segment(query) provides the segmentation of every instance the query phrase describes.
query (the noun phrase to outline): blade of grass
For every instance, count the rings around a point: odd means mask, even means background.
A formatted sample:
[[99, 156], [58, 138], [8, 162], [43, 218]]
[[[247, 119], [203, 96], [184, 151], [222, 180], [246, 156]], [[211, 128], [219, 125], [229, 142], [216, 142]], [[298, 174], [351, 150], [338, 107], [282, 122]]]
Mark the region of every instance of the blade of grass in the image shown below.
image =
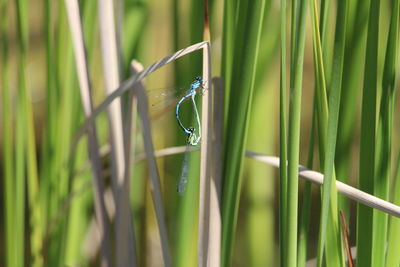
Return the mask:
[[9, 41], [9, 18], [7, 14], [9, 10], [9, 0], [2, 0], [0, 3], [0, 12], [1, 20], [0, 24], [1, 56], [1, 73], [0, 73], [2, 81], [1, 85], [2, 113], [2, 135], [3, 145], [2, 154], [3, 162], [2, 166], [3, 170], [4, 188], [4, 211], [3, 218], [5, 219], [4, 223], [5, 247], [5, 259], [3, 263], [6, 266], [17, 266], [16, 257], [17, 253], [14, 241], [16, 240], [15, 221], [14, 213], [16, 208], [15, 201], [15, 194], [16, 190], [15, 186], [13, 165], [14, 165], [13, 137], [13, 133], [11, 97], [10, 76]]
[[[30, 252], [32, 256], [30, 263], [33, 266], [40, 266], [43, 264], [42, 247], [41, 210], [40, 206], [37, 163], [36, 154], [33, 110], [30, 100], [27, 79], [28, 75], [27, 70], [26, 56], [28, 51], [28, 13], [27, 15], [28, 3], [26, 0], [16, 0], [17, 24], [17, 31], [19, 58], [18, 66], [19, 70], [19, 87], [18, 98], [20, 115], [17, 119], [25, 122], [22, 126], [20, 123], [18, 129], [22, 132], [20, 136], [21, 140], [23, 145], [19, 149], [23, 149], [25, 154], [27, 167], [28, 203], [30, 214], [29, 222], [31, 231], [30, 238]], [[23, 170], [19, 179], [25, 177]], [[24, 201], [24, 196], [22, 195], [21, 201]], [[25, 139], [25, 142], [22, 141], [21, 138]]]
[[[398, 45], [398, 36], [399, 2], [398, 0], [393, 3], [393, 7], [387, 44], [385, 61], [382, 82], [382, 91], [377, 131], [376, 152], [376, 160], [374, 186], [374, 195], [386, 200], [389, 198], [389, 187], [391, 172], [392, 137], [393, 127], [394, 108], [396, 97], [396, 68], [398, 61], [397, 51]], [[374, 210], [373, 219], [373, 242], [372, 247], [373, 251], [372, 262], [373, 267], [384, 266], [387, 240], [388, 215]]]
[[[286, 81], [287, 77], [286, 70], [286, 6], [286, 0], [281, 0], [280, 17], [280, 88], [280, 105], [279, 110], [280, 130], [280, 157], [282, 162], [287, 162], [287, 136], [286, 121], [287, 117], [286, 104], [287, 100], [286, 93], [287, 88]], [[287, 240], [286, 236], [287, 210], [287, 165], [279, 169], [280, 178], [279, 183], [279, 197], [280, 195], [279, 204], [279, 228], [280, 232], [279, 236], [280, 254], [280, 266], [286, 266], [286, 254]]]
[[[324, 181], [322, 197], [321, 218], [321, 223], [319, 235], [318, 250], [318, 266], [321, 266], [324, 252], [325, 240], [327, 240], [326, 260], [328, 265], [337, 266], [342, 266], [344, 265], [340, 240], [340, 232], [338, 228], [337, 195], [335, 185], [334, 162], [336, 147], [337, 130], [339, 113], [340, 99], [342, 79], [344, 55], [347, 12], [348, 1], [340, 1], [338, 4], [333, 63], [331, 79], [331, 84], [329, 94], [329, 113], [327, 129], [325, 159], [323, 165], [325, 177]], [[316, 2], [314, 1], [314, 9], [316, 13]], [[328, 216], [330, 223], [328, 225]]]
[[[354, 132], [356, 123], [357, 107], [357, 98], [359, 91], [354, 88], [359, 88], [363, 72], [362, 64], [359, 62], [364, 62], [366, 37], [368, 10], [368, 1], [350, 1], [349, 6], [346, 32], [346, 46], [344, 60], [344, 65], [342, 87], [341, 101], [340, 105], [339, 118], [335, 164], [337, 179], [343, 182], [347, 182], [346, 177], [350, 176], [349, 175], [351, 154], [353, 149], [352, 143], [354, 139]], [[349, 209], [346, 198], [339, 196], [338, 201], [339, 209], [343, 211], [346, 218], [350, 218], [348, 213]]]
[[234, 55], [235, 34], [237, 15], [237, 11], [239, 3], [239, 0], [225, 0], [224, 3], [223, 28], [223, 33], [222, 40], [223, 38], [222, 47], [222, 55], [221, 70], [221, 74], [224, 79], [224, 90], [225, 94], [224, 99], [224, 108], [225, 106], [224, 115], [226, 119], [229, 105], [229, 99], [231, 87], [232, 74]]
[[[301, 217], [299, 233], [298, 248], [298, 253], [297, 266], [304, 267], [307, 259], [307, 252], [309, 240], [309, 232], [311, 208], [312, 192], [312, 185], [309, 181], [305, 181], [304, 186], [303, 201]], [[314, 139], [316, 130], [315, 125], [316, 100], [314, 95], [314, 105], [311, 126], [308, 156], [307, 163], [307, 168], [312, 169], [313, 165], [314, 157]], [[281, 158], [282, 163], [283, 162]]]
[[[400, 242], [400, 218], [396, 218], [392, 216], [390, 219], [390, 224], [388, 238], [386, 265], [384, 266], [390, 267], [394, 267], [399, 266], [400, 262], [400, 253], [398, 253], [398, 245]], [[398, 155], [396, 172], [394, 178], [393, 203], [400, 206], [400, 154]], [[398, 9], [398, 1], [396, 1], [397, 11]]]
[[[287, 262], [287, 266], [295, 266], [297, 262], [297, 234], [298, 204], [298, 172], [299, 156], [300, 134], [301, 93], [302, 89], [303, 64], [305, 40], [305, 34], [307, 11], [307, 1], [301, 1], [298, 22], [296, 29], [296, 35], [295, 48], [291, 51], [294, 53], [293, 60], [291, 63], [291, 68], [293, 71], [291, 74], [289, 114], [288, 148], [288, 183], [287, 192], [288, 196], [287, 207], [287, 226], [286, 224], [287, 241], [285, 249], [288, 260]], [[295, 19], [292, 13], [292, 20]], [[295, 29], [291, 28], [293, 32]]]
[[[236, 30], [237, 38], [235, 42], [234, 61], [232, 72], [228, 77], [234, 79], [225, 86], [233, 85], [231, 91], [235, 92], [229, 100], [228, 111], [229, 109], [224, 152], [224, 183], [222, 197], [222, 243], [221, 266], [230, 266], [236, 226], [241, 186], [241, 175], [243, 159], [244, 147], [246, 140], [247, 131], [254, 87], [259, 43], [260, 39], [265, 6], [265, 0], [250, 1], [240, 1], [237, 32]], [[225, 97], [230, 94], [225, 90]]]
[[[377, 69], [379, 30], [379, 13], [380, 1], [375, 0], [371, 0], [369, 14], [366, 53], [364, 81], [362, 102], [361, 125], [359, 172], [359, 185], [360, 189], [368, 193], [373, 193], [373, 188], [375, 169], [376, 113], [377, 77]], [[357, 217], [357, 265], [366, 267], [371, 266], [373, 253], [372, 249], [373, 215], [373, 210], [358, 204]]]

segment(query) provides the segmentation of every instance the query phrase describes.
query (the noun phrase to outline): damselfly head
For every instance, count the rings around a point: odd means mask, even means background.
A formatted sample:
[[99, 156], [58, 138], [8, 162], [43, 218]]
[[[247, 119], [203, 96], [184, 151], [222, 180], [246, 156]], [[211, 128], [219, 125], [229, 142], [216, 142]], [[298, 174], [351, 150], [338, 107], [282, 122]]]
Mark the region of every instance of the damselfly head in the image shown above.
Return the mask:
[[195, 81], [200, 82], [198, 83], [203, 83], [203, 81], [202, 77], [197, 76], [196, 78], [195, 76]]

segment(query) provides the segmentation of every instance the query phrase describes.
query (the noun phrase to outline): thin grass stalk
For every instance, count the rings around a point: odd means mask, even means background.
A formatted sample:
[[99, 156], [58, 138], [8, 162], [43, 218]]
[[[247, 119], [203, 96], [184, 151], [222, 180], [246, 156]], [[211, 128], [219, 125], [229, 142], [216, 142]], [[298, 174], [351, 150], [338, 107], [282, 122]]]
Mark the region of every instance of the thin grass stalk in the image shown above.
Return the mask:
[[290, 74], [291, 72], [290, 79], [290, 84], [294, 83], [293, 82], [293, 72], [294, 74], [293, 65], [294, 59], [297, 42], [298, 35], [299, 17], [299, 0], [292, 0], [291, 3], [291, 33], [290, 42], [291, 40], [290, 46], [291, 50], [290, 57], [290, 62], [292, 63], [290, 66]]
[[305, 39], [305, 34], [307, 11], [307, 1], [301, 1], [300, 8], [299, 18], [296, 36], [296, 40], [293, 59], [291, 68], [293, 71], [291, 74], [289, 114], [288, 148], [288, 182], [287, 195], [288, 193], [287, 220], [286, 230], [287, 234], [287, 241], [285, 249], [288, 257], [287, 266], [295, 266], [297, 263], [297, 238], [298, 200], [298, 172], [300, 135], [300, 123], [301, 101], [303, 66]]
[[225, 0], [224, 3], [223, 26], [222, 41], [222, 52], [221, 71], [221, 75], [224, 79], [224, 90], [225, 94], [224, 99], [224, 117], [226, 118], [228, 114], [229, 101], [231, 86], [232, 75], [234, 55], [235, 33], [237, 17], [237, 13], [238, 7], [240, 0]]
[[349, 267], [353, 267], [354, 265], [353, 263], [353, 259], [350, 246], [349, 243], [348, 236], [348, 232], [345, 218], [342, 211], [338, 211], [340, 212], [340, 218], [341, 226], [343, 237], [343, 241], [345, 244], [346, 254], [347, 258], [347, 262]]
[[[101, 174], [101, 165], [99, 153], [99, 147], [94, 122], [91, 121], [89, 131], [89, 152], [93, 169], [93, 184], [95, 199], [95, 208], [97, 221], [100, 233], [99, 234], [101, 241], [101, 251], [100, 255], [101, 259], [101, 266], [106, 267], [111, 265], [111, 258], [109, 246], [110, 242], [109, 227], [109, 222], [107, 217], [103, 195], [104, 191], [104, 186]], [[76, 0], [66, 0], [65, 2], [67, 7], [68, 19], [72, 33], [75, 58], [78, 72], [79, 84], [80, 82], [81, 95], [85, 116], [90, 117], [93, 112], [92, 109], [92, 101], [90, 91], [90, 84], [88, 74], [88, 69], [86, 61], [81, 23], [78, 4]]]
[[55, 193], [55, 190], [50, 190], [50, 179], [55, 176], [51, 169], [54, 171], [54, 162], [51, 163], [54, 159], [53, 151], [55, 134], [56, 127], [54, 127], [55, 118], [57, 113], [57, 98], [55, 92], [55, 77], [56, 72], [54, 64], [53, 43], [52, 29], [53, 27], [51, 10], [53, 1], [46, 0], [44, 4], [44, 15], [45, 13], [44, 23], [46, 39], [46, 92], [47, 97], [46, 106], [46, 120], [45, 118], [46, 125], [42, 143], [42, 163], [40, 167], [41, 177], [41, 204], [43, 208], [43, 217], [46, 223], [48, 219], [48, 213], [51, 213], [48, 204], [51, 203], [55, 206], [57, 206], [57, 202], [48, 198], [48, 196]]
[[328, 83], [330, 81], [331, 67], [332, 64], [331, 57], [332, 44], [327, 41], [330, 41], [330, 31], [327, 32], [326, 27], [327, 29], [327, 23], [329, 20], [330, 12], [329, 14], [330, 8], [330, 0], [321, 0], [320, 16], [319, 21], [319, 25], [320, 33], [319, 31], [321, 45], [322, 47], [323, 59], [325, 63], [324, 70], [325, 68], [325, 79]]
[[[303, 200], [299, 233], [298, 250], [297, 267], [304, 267], [307, 259], [307, 250], [309, 241], [310, 217], [311, 211], [312, 189], [312, 185], [309, 181], [305, 181], [304, 186]], [[307, 168], [311, 169], [313, 168], [314, 154], [314, 139], [316, 131], [316, 113], [316, 99], [314, 94], [313, 107], [314, 105], [311, 124], [311, 128], [309, 142], [309, 148], [307, 162]], [[312, 10], [312, 5], [310, 7]], [[312, 3], [312, 1], [309, 2]], [[281, 158], [282, 163], [283, 162]]]
[[[131, 212], [129, 202], [129, 187], [124, 187], [127, 183], [125, 173], [125, 153], [124, 151], [121, 106], [121, 102], [118, 98], [109, 106], [108, 113], [111, 142], [111, 150], [112, 174], [114, 196], [116, 205], [116, 221], [115, 225], [116, 239], [116, 266], [132, 266], [135, 261], [132, 232], [130, 223], [131, 221]], [[114, 8], [112, 0], [99, 0], [99, 17], [101, 44], [101, 49], [103, 64], [103, 72], [105, 79], [105, 88], [108, 95], [118, 88], [120, 75], [119, 70], [118, 56], [114, 18]]]
[[[374, 187], [374, 195], [386, 200], [389, 198], [389, 187], [391, 174], [392, 148], [392, 138], [393, 126], [394, 108], [396, 97], [396, 77], [398, 58], [397, 50], [398, 46], [398, 39], [399, 1], [395, 1], [393, 5], [392, 13], [387, 44], [382, 83], [382, 91], [377, 131], [376, 152], [376, 163]], [[372, 247], [373, 251], [372, 262], [373, 267], [384, 266], [385, 262], [388, 227], [388, 215], [374, 210], [373, 219], [373, 243]]]
[[[63, 99], [59, 84], [60, 79], [57, 62], [57, 48], [54, 41], [55, 37], [53, 31], [56, 20], [53, 18], [65, 19], [65, 14], [57, 13], [58, 9], [57, 3], [53, 1], [45, 1], [44, 6], [44, 30], [46, 39], [46, 108], [44, 132], [42, 136], [42, 148], [40, 172], [41, 181], [40, 188], [40, 193], [44, 224], [43, 225], [43, 232], [45, 233], [44, 242], [46, 244], [45, 253], [45, 265], [62, 265], [64, 258], [64, 248], [67, 223], [65, 217], [61, 218], [58, 223], [48, 227], [45, 225], [51, 225], [51, 221], [56, 217], [63, 200], [68, 193], [69, 187], [68, 175], [66, 175], [66, 168], [63, 168], [63, 154], [62, 145], [68, 142], [64, 135], [69, 131], [59, 127], [60, 116], [62, 115], [62, 103]], [[66, 28], [66, 23], [58, 23], [59, 32]], [[63, 121], [61, 126], [70, 125], [67, 121]]]
[[[213, 102], [211, 90], [211, 49], [210, 44], [208, 41], [203, 51], [203, 78], [205, 81], [205, 89], [202, 99], [202, 118], [201, 116], [202, 126], [201, 154], [200, 157], [200, 177], [199, 200], [199, 222], [198, 245], [198, 266], [207, 266], [207, 264], [211, 264], [208, 259], [209, 251], [209, 243], [213, 237], [210, 240], [210, 211], [211, 189], [211, 176], [215, 176], [214, 170], [212, 168], [213, 156], [212, 152], [213, 138], [213, 122], [212, 118], [213, 106]], [[206, 28], [204, 33], [205, 37], [209, 39], [209, 29]], [[208, 28], [208, 6], [206, 6], [206, 24]], [[216, 234], [216, 240], [219, 240], [220, 231], [217, 230], [214, 234]], [[219, 266], [220, 262], [214, 262], [211, 266]]]
[[[341, 182], [348, 182], [344, 179], [349, 176], [350, 158], [353, 146], [351, 145], [354, 139], [354, 134], [357, 111], [357, 97], [360, 91], [354, 89], [359, 87], [362, 76], [362, 68], [360, 62], [363, 62], [363, 55], [365, 55], [365, 43], [367, 24], [367, 20], [364, 18], [368, 16], [368, 1], [350, 1], [348, 15], [346, 31], [346, 46], [344, 60], [344, 65], [342, 85], [341, 103], [340, 106], [336, 155], [335, 162], [335, 166], [337, 177]], [[350, 218], [349, 213], [349, 207], [346, 198], [339, 196], [338, 201], [339, 209], [342, 210], [346, 218]]]
[[[391, 267], [397, 267], [400, 263], [400, 253], [398, 253], [398, 245], [400, 242], [400, 219], [393, 216], [391, 216], [389, 220], [388, 242], [387, 249], [386, 265], [384, 266]], [[394, 177], [393, 203], [396, 205], [400, 205], [400, 153], [398, 156], [396, 170]], [[396, 0], [393, 11], [399, 11], [399, 1]]]
[[237, 39], [235, 45], [235, 53], [234, 66], [232, 75], [233, 79], [231, 83], [233, 87], [232, 92], [236, 92], [229, 98], [229, 112], [226, 135], [224, 163], [224, 182], [222, 198], [222, 246], [221, 265], [226, 267], [230, 265], [236, 227], [239, 201], [241, 186], [241, 177], [244, 149], [249, 121], [249, 115], [251, 108], [254, 87], [257, 61], [263, 19], [265, 8], [265, 0], [258, 0], [251, 3], [247, 1], [240, 1], [237, 32]]
[[[376, 101], [377, 93], [378, 53], [379, 29], [379, 19], [380, 1], [376, 0], [371, 0], [369, 15], [366, 54], [362, 104], [361, 123], [360, 153], [359, 168], [359, 185], [360, 189], [368, 193], [374, 193], [375, 158], [376, 124]], [[372, 265], [372, 257], [373, 253], [372, 248], [373, 239], [372, 235], [373, 231], [373, 210], [358, 204], [357, 217], [357, 265], [367, 267]]]
[[13, 167], [14, 163], [13, 140], [13, 133], [11, 97], [10, 76], [9, 41], [9, 18], [7, 15], [9, 8], [9, 0], [2, 0], [0, 3], [0, 9], [1, 23], [0, 21], [1, 59], [2, 65], [0, 73], [2, 81], [1, 83], [2, 93], [1, 97], [2, 101], [2, 143], [3, 147], [2, 151], [3, 165], [2, 163], [4, 187], [4, 212], [3, 216], [4, 220], [4, 225], [5, 243], [5, 258], [4, 262], [6, 266], [16, 266], [16, 250], [14, 240], [15, 242], [16, 233], [14, 223], [15, 225], [15, 192], [14, 171]]
[[[128, 96], [128, 102], [126, 106], [127, 115], [125, 116], [124, 139], [124, 144], [126, 145], [125, 156], [126, 162], [130, 162], [134, 159], [133, 152], [135, 151], [136, 143], [135, 137], [132, 141], [132, 133], [136, 133], [137, 99], [131, 90]], [[132, 248], [133, 250], [132, 260], [133, 260], [132, 266], [136, 266], [138, 262], [137, 255], [138, 255], [135, 240], [137, 240], [135, 235], [134, 226], [134, 218], [131, 218], [129, 230], [133, 240]], [[133, 164], [125, 164], [125, 176], [124, 190], [131, 188], [130, 181], [133, 171]], [[131, 61], [131, 73], [135, 74], [143, 70], [143, 66], [137, 61]], [[143, 88], [139, 90], [144, 90], [144, 86], [142, 82], [136, 85]], [[126, 192], [125, 197], [130, 195]], [[129, 203], [129, 199], [124, 201], [125, 202]]]
[[[327, 238], [326, 249], [326, 257], [328, 265], [337, 266], [343, 266], [344, 262], [340, 240], [340, 232], [338, 226], [337, 199], [336, 189], [334, 185], [336, 179], [334, 169], [334, 163], [336, 147], [337, 130], [339, 113], [342, 78], [345, 45], [346, 22], [348, 1], [340, 1], [338, 4], [336, 31], [335, 35], [334, 54], [330, 88], [329, 95], [329, 112], [326, 141], [325, 159], [323, 165], [325, 176], [322, 197], [321, 220], [320, 232], [318, 246], [318, 259], [317, 264], [321, 267], [324, 252], [325, 238]], [[313, 6], [316, 6], [315, 1]]]
[[328, 14], [330, 2], [330, 0], [321, 0], [320, 17], [319, 23], [320, 33], [321, 42], [323, 45], [328, 42], [327, 41], [326, 26], [327, 26]]
[[[30, 211], [30, 216], [29, 220], [31, 231], [30, 240], [32, 260], [29, 262], [34, 266], [40, 266], [43, 264], [42, 249], [41, 213], [39, 195], [38, 176], [35, 141], [34, 122], [32, 106], [28, 92], [27, 79], [27, 69], [26, 58], [28, 46], [28, 16], [27, 12], [28, 4], [25, 0], [19, 0], [16, 2], [17, 22], [17, 29], [19, 57], [18, 67], [19, 69], [19, 105], [21, 113], [19, 119], [26, 123], [23, 125], [17, 124], [20, 126], [19, 131], [23, 132], [20, 137], [25, 139], [23, 150], [26, 154], [28, 195], [28, 204]], [[22, 171], [20, 178], [25, 177], [24, 173]]]
[[[316, 2], [312, 3], [313, 9], [312, 15], [313, 31], [313, 47], [315, 71], [316, 87], [317, 110], [319, 143], [320, 165], [325, 167], [325, 157], [327, 152], [326, 148], [328, 144], [327, 140], [328, 134], [328, 113], [327, 94], [325, 78], [325, 71], [320, 37], [319, 36], [319, 31], [317, 7]], [[337, 240], [338, 236], [335, 232], [335, 226], [334, 219], [337, 213], [336, 202], [336, 194], [333, 192], [331, 198], [333, 199], [328, 218], [323, 218], [329, 222], [324, 222], [324, 229], [320, 228], [324, 236], [320, 234], [319, 238], [321, 243], [321, 239], [326, 239], [326, 233], [328, 233], [328, 242], [326, 243], [327, 261], [330, 264], [334, 264], [339, 265], [338, 254], [340, 258], [341, 252], [337, 246], [338, 242]], [[335, 69], [336, 77], [341, 69], [340, 64], [336, 64]], [[324, 249], [323, 245], [319, 242], [319, 256], [323, 257], [321, 254]], [[335, 181], [335, 172], [333, 167], [331, 176]], [[340, 82], [336, 81], [336, 85], [334, 85], [337, 89]], [[340, 46], [336, 45], [336, 49], [340, 50]], [[340, 60], [336, 59], [336, 63], [340, 62]], [[336, 51], [336, 56], [339, 54]]]
[[[15, 201], [15, 217], [14, 248], [15, 266], [24, 266], [25, 262], [25, 249], [24, 245], [25, 235], [25, 208], [26, 187], [25, 176], [26, 166], [25, 145], [26, 141], [24, 136], [26, 121], [24, 109], [22, 102], [20, 90], [22, 89], [18, 86], [16, 109], [16, 117], [19, 119], [16, 121], [15, 132]], [[19, 74], [22, 74], [22, 68], [19, 68]], [[19, 76], [19, 81], [20, 83], [23, 76]]]
[[[286, 0], [281, 0], [280, 17], [280, 107], [279, 111], [280, 123], [280, 147], [279, 145], [281, 162], [287, 162], [287, 136], [286, 121], [287, 117], [286, 104], [287, 101], [286, 94], [287, 87], [286, 82], [287, 77], [286, 70], [286, 4]], [[286, 229], [287, 217], [287, 165], [279, 169], [280, 174], [279, 187], [279, 194], [280, 198], [279, 203], [279, 225], [280, 265], [282, 266], [286, 266], [286, 252], [285, 248], [287, 247]]]

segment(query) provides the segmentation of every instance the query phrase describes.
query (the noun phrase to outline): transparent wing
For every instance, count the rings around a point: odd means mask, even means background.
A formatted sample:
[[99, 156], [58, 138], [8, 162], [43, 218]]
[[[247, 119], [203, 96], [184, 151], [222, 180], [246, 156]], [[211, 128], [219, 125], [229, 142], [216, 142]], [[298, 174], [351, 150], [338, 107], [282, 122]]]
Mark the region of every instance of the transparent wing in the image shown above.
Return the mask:
[[147, 91], [148, 98], [149, 104], [149, 112], [151, 118], [155, 118], [162, 114], [164, 111], [174, 107], [183, 96], [189, 92], [189, 88], [179, 87], [180, 88], [174, 87], [176, 88], [170, 87], [172, 88], [155, 89]]
[[[156, 89], [146, 90], [148, 96], [149, 106], [149, 112], [151, 119], [155, 119], [161, 116], [165, 111], [175, 107], [176, 105], [182, 97], [189, 93], [190, 89], [190, 85], [185, 87], [178, 87], [160, 88]], [[202, 95], [204, 89], [200, 88], [197, 94]]]

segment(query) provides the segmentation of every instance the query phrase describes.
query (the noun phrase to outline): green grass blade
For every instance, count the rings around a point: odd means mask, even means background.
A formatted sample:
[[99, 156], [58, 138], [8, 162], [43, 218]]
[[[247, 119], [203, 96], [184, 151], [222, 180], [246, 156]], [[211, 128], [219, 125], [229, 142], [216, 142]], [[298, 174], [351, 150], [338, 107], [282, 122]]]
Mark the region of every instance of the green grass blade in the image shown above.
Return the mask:
[[[300, 135], [300, 124], [301, 102], [303, 67], [304, 55], [307, 9], [307, 1], [301, 1], [300, 6], [298, 25], [296, 32], [296, 41], [291, 44], [295, 44], [293, 60], [291, 63], [291, 68], [293, 71], [291, 74], [289, 114], [288, 148], [288, 183], [287, 192], [288, 196], [287, 217], [287, 225], [286, 229], [287, 237], [287, 241], [285, 249], [288, 257], [287, 266], [295, 266], [297, 263], [297, 230], [298, 208], [298, 171], [299, 157]], [[292, 15], [292, 20], [294, 19]]]
[[265, 0], [258, 0], [250, 3], [243, 0], [239, 9], [238, 25], [236, 33], [238, 37], [235, 43], [235, 50], [234, 67], [232, 75], [233, 78], [231, 91], [236, 93], [229, 99], [227, 131], [225, 147], [224, 183], [222, 199], [222, 252], [221, 256], [222, 266], [229, 266], [230, 264], [235, 233], [241, 184], [241, 176], [244, 148], [247, 132], [247, 128], [252, 100], [252, 96], [255, 78], [258, 52], [260, 38], [265, 6]]
[[224, 90], [225, 94], [224, 98], [225, 118], [226, 118], [229, 105], [229, 99], [231, 87], [232, 74], [233, 66], [234, 54], [235, 38], [235, 34], [237, 15], [237, 9], [239, 0], [225, 0], [224, 3], [223, 28], [223, 33], [222, 40], [223, 38], [222, 47], [222, 55], [221, 70], [221, 74], [224, 79]]
[[[32, 266], [40, 266], [43, 264], [42, 249], [42, 241], [40, 205], [39, 196], [39, 192], [35, 140], [33, 113], [32, 105], [29, 97], [27, 83], [27, 68], [26, 59], [28, 44], [28, 16], [27, 12], [28, 6], [28, 2], [24, 0], [16, 0], [17, 24], [18, 45], [19, 53], [19, 62], [18, 67], [20, 72], [19, 75], [19, 96], [21, 117], [17, 117], [26, 123], [20, 126], [19, 130], [22, 131], [20, 138], [22, 143], [26, 146], [19, 148], [24, 150], [27, 161], [28, 204], [30, 211], [30, 216], [29, 220], [30, 224], [30, 240], [32, 260], [29, 261]], [[23, 172], [21, 174], [21, 178], [25, 176]], [[25, 139], [26, 143], [21, 140]]]
[[[373, 187], [375, 170], [375, 166], [376, 114], [377, 80], [378, 64], [379, 14], [380, 0], [371, 0], [370, 5], [367, 40], [365, 68], [363, 92], [361, 122], [360, 154], [359, 169], [359, 189], [368, 193], [373, 193]], [[372, 231], [373, 210], [364, 206], [359, 204], [357, 216], [357, 265], [366, 267], [371, 266], [372, 260]]]
[[[387, 44], [385, 61], [382, 84], [382, 91], [380, 108], [377, 131], [376, 152], [376, 163], [374, 187], [374, 195], [388, 201], [389, 195], [389, 187], [391, 172], [392, 136], [395, 98], [396, 92], [396, 74], [398, 38], [399, 1], [394, 1]], [[372, 247], [373, 251], [372, 262], [373, 267], [384, 266], [385, 260], [385, 255], [387, 240], [388, 215], [374, 209], [373, 220], [373, 243]]]
[[[400, 218], [395, 217], [391, 215], [390, 221], [387, 250], [386, 265], [384, 266], [391, 267], [396, 267], [400, 265], [400, 254], [398, 250], [398, 245], [400, 242]], [[398, 156], [396, 173], [394, 179], [393, 203], [400, 206], [400, 153]], [[396, 7], [394, 10], [398, 10], [398, 5], [399, 1], [396, 1]]]
[[[327, 130], [325, 158], [323, 166], [324, 170], [324, 178], [319, 236], [318, 249], [318, 266], [321, 266], [324, 253], [325, 240], [327, 240], [327, 249], [326, 253], [328, 266], [343, 266], [343, 262], [340, 239], [340, 232], [338, 226], [337, 199], [337, 194], [335, 184], [336, 180], [334, 172], [334, 161], [336, 146], [336, 141], [340, 101], [343, 67], [345, 44], [347, 9], [348, 1], [339, 1], [338, 6], [334, 50], [333, 65], [331, 79], [331, 87], [329, 93], [329, 113]], [[314, 0], [314, 7], [316, 6]], [[328, 225], [328, 218], [330, 223]]]
[[4, 180], [4, 211], [3, 218], [5, 218], [4, 225], [5, 243], [4, 241], [5, 251], [5, 259], [2, 263], [8, 266], [16, 266], [15, 249], [15, 233], [16, 233], [14, 225], [15, 221], [14, 215], [15, 209], [15, 200], [14, 202], [15, 192], [14, 171], [13, 167], [14, 163], [13, 138], [13, 132], [11, 99], [11, 90], [9, 78], [10, 72], [9, 45], [9, 18], [7, 15], [9, 8], [9, 0], [4, 0], [0, 2], [0, 12], [1, 20], [0, 24], [1, 56], [1, 76], [2, 122], [2, 140], [3, 145], [2, 154], [3, 162], [2, 167], [3, 169], [2, 176]]
[[[307, 250], [309, 241], [310, 219], [311, 211], [312, 189], [312, 185], [310, 181], [305, 181], [304, 185], [303, 202], [302, 206], [301, 219], [299, 227], [298, 253], [297, 264], [298, 267], [304, 267], [306, 263], [307, 258]], [[314, 100], [313, 117], [311, 123], [311, 127], [309, 142], [309, 148], [307, 162], [307, 168], [311, 169], [313, 168], [314, 152], [314, 138], [316, 130], [315, 125], [316, 100], [314, 95]]]
[[[280, 84], [280, 104], [279, 108], [280, 132], [280, 162], [287, 163], [287, 132], [286, 121], [287, 117], [286, 104], [287, 100], [286, 93], [287, 88], [286, 81], [287, 78], [286, 69], [286, 0], [281, 0], [280, 19]], [[287, 208], [287, 166], [282, 164], [279, 170], [279, 194], [280, 198], [279, 203], [279, 226], [280, 262], [281, 266], [286, 266], [286, 254], [287, 240], [286, 236]]]
[[[359, 62], [364, 62], [367, 21], [365, 18], [368, 14], [368, 1], [350, 1], [348, 15], [346, 31], [346, 44], [342, 85], [341, 102], [340, 106], [337, 143], [335, 163], [335, 167], [338, 180], [343, 182], [347, 182], [351, 169], [350, 161], [353, 148], [352, 143], [354, 140], [354, 133], [356, 126], [357, 105], [355, 105], [360, 92], [354, 89], [360, 87], [363, 70], [363, 65]], [[350, 218], [349, 214], [348, 199], [340, 195], [338, 199], [339, 209], [343, 211], [345, 218]]]

